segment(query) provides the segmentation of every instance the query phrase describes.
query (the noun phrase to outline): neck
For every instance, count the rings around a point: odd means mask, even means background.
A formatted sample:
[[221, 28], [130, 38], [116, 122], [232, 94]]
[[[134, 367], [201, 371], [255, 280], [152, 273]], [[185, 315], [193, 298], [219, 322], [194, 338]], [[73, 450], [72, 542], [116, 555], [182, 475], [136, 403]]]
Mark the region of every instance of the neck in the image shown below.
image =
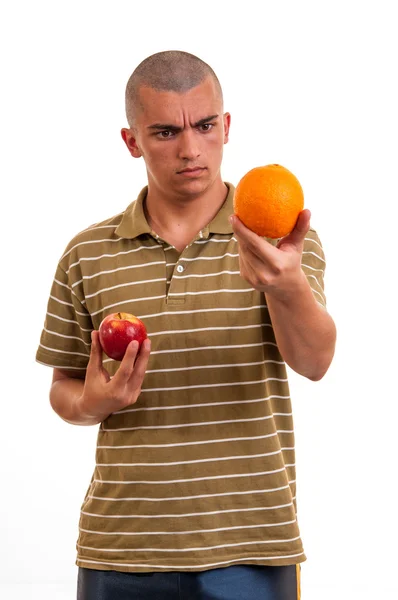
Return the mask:
[[229, 189], [220, 178], [201, 194], [196, 196], [182, 197], [170, 196], [149, 184], [147, 197], [144, 203], [144, 209], [147, 220], [153, 231], [163, 239], [174, 246], [177, 250], [182, 251], [196, 236], [217, 214], [225, 200]]

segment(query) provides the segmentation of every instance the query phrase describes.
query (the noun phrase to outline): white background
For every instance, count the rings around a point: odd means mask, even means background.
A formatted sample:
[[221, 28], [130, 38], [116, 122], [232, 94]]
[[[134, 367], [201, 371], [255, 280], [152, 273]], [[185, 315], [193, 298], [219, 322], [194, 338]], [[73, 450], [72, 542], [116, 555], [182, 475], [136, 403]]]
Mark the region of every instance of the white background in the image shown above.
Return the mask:
[[224, 88], [225, 109], [232, 113], [231, 134], [222, 170], [224, 179], [235, 183], [253, 166], [277, 162], [292, 170], [301, 181], [314, 226], [322, 240], [327, 258], [326, 287], [329, 309], [339, 329], [335, 362], [323, 380], [315, 384], [291, 373], [297, 444], [299, 520], [308, 561], [303, 565], [303, 600], [397, 598], [397, 506], [396, 493], [397, 455], [395, 447], [397, 412], [397, 311], [393, 292], [397, 258], [396, 228], [397, 204], [397, 38], [393, 2], [309, 1], [216, 2], [32, 1], [2, 3], [0, 16], [1, 70], [1, 330], [2, 376], [1, 391], [0, 597], [68, 600], [75, 597], [75, 547], [79, 510], [93, 470], [97, 429], [67, 425], [51, 411], [48, 400], [51, 370], [34, 362], [56, 264], [70, 238], [89, 225], [124, 210], [146, 182], [143, 162], [131, 159], [119, 135], [124, 125], [124, 87], [131, 72], [148, 54], [167, 49], [187, 50], [211, 64]]

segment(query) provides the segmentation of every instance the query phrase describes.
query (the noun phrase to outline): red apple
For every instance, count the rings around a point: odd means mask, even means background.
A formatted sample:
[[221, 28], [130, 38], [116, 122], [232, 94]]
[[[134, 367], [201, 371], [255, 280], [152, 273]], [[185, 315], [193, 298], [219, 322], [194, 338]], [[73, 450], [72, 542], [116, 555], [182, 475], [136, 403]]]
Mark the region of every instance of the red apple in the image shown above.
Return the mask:
[[119, 361], [121, 361], [126, 351], [128, 344], [135, 339], [139, 342], [139, 348], [148, 335], [144, 323], [138, 318], [131, 314], [123, 312], [108, 314], [102, 321], [99, 327], [99, 337], [102, 348], [109, 358]]

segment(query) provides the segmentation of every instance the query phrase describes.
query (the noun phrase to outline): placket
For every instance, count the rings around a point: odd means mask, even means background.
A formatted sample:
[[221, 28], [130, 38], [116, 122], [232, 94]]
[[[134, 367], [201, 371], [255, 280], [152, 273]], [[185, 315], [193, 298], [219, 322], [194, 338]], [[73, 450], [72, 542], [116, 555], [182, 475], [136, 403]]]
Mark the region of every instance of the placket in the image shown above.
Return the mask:
[[187, 289], [187, 280], [185, 276], [194, 269], [194, 260], [185, 260], [195, 258], [197, 249], [193, 245], [196, 240], [201, 240], [209, 237], [209, 232], [207, 227], [204, 230], [200, 231], [193, 241], [180, 253], [171, 245], [165, 252], [166, 260], [166, 271], [168, 275], [168, 284], [166, 296], [166, 301], [168, 305], [181, 305], [185, 304], [188, 297], [185, 293]]

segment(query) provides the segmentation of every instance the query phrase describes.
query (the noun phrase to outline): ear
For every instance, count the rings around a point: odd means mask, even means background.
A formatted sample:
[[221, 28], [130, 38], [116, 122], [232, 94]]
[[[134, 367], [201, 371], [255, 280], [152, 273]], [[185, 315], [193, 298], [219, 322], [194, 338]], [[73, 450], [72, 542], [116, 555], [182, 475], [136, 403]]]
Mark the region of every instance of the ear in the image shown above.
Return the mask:
[[131, 129], [123, 128], [121, 131], [121, 136], [127, 147], [130, 153], [134, 158], [138, 158], [142, 156], [142, 152], [137, 144], [137, 141], [133, 130]]
[[224, 113], [223, 117], [224, 125], [224, 144], [226, 144], [228, 142], [229, 138], [229, 133], [231, 120], [231, 116], [230, 113]]

